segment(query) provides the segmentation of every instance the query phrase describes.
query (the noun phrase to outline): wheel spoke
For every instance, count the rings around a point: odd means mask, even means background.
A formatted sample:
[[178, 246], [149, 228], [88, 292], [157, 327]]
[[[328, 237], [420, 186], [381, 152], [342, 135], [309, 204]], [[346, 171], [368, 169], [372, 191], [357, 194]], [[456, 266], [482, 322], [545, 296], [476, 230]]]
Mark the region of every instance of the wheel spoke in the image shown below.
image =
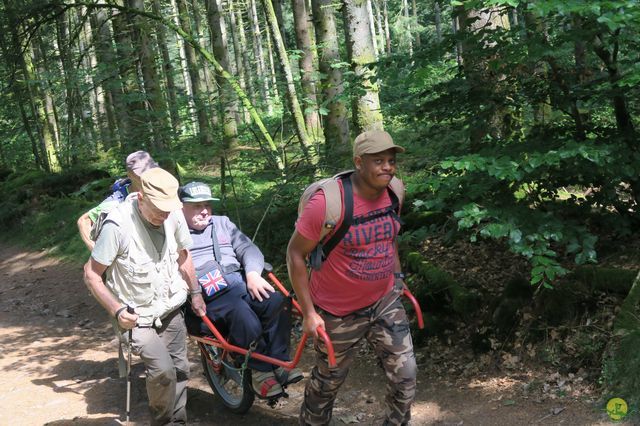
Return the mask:
[[[216, 347], [207, 345], [203, 345], [202, 361], [206, 377], [216, 396], [222, 400], [223, 404], [233, 412], [240, 414], [245, 412], [252, 406], [254, 399], [254, 395], [251, 388], [250, 377], [249, 373], [242, 374], [242, 369], [235, 367], [224, 360], [222, 350]], [[221, 368], [216, 368], [219, 362]]]

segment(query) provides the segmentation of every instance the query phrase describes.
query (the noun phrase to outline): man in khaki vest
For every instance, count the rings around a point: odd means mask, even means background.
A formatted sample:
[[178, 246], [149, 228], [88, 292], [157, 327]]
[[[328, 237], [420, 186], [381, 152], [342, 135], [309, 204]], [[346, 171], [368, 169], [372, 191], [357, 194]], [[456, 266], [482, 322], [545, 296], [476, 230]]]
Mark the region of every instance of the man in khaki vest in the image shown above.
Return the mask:
[[[204, 315], [206, 310], [189, 251], [192, 241], [181, 210], [182, 205], [177, 196], [178, 182], [172, 175], [160, 168], [153, 168], [141, 174], [141, 189], [137, 198], [128, 198], [109, 213], [89, 260], [84, 269], [84, 280], [94, 296], [117, 324], [121, 339], [127, 339], [128, 330], [132, 330], [131, 349], [143, 359], [147, 375], [146, 383], [152, 425], [186, 424], [186, 387], [189, 371], [186, 344], [186, 331], [181, 307], [191, 293], [193, 311], [198, 315]], [[129, 313], [127, 307], [134, 307], [135, 313]], [[106, 281], [101, 277], [106, 271]]]

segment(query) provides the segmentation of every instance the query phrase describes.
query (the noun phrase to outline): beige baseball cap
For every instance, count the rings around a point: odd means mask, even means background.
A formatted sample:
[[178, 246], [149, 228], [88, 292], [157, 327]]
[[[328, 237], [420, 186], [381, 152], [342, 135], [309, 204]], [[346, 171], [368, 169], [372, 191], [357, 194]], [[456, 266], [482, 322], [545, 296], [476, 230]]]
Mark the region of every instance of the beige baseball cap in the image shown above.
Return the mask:
[[179, 184], [175, 177], [165, 170], [159, 167], [155, 167], [144, 172], [141, 176], [141, 185], [143, 196], [151, 202], [158, 209], [165, 212], [170, 212], [182, 208], [182, 204], [178, 197], [178, 190]]
[[398, 145], [394, 144], [393, 140], [390, 134], [382, 130], [372, 130], [364, 132], [357, 136], [354, 142], [353, 151], [354, 157], [363, 155], [364, 154], [373, 154], [388, 150], [389, 149], [394, 149], [399, 153], [405, 152], [405, 149]]

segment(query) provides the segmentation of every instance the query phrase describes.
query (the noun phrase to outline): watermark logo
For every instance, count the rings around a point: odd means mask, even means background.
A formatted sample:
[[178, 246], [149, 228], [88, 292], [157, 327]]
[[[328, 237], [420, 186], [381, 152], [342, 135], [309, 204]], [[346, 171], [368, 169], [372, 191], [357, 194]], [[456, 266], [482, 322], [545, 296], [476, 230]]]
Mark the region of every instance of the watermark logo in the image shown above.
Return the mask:
[[626, 416], [628, 411], [628, 407], [626, 402], [624, 399], [615, 397], [611, 399], [607, 402], [606, 409], [608, 416], [613, 420], [620, 420]]

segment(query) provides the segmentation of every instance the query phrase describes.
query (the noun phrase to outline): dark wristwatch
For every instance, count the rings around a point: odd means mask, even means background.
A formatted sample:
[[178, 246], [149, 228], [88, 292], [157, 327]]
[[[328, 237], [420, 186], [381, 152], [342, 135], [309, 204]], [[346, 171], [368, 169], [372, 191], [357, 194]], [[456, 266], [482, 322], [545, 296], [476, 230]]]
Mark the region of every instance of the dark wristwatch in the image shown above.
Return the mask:
[[405, 274], [401, 272], [394, 272], [394, 277], [395, 279], [399, 279], [404, 280], [405, 278]]

